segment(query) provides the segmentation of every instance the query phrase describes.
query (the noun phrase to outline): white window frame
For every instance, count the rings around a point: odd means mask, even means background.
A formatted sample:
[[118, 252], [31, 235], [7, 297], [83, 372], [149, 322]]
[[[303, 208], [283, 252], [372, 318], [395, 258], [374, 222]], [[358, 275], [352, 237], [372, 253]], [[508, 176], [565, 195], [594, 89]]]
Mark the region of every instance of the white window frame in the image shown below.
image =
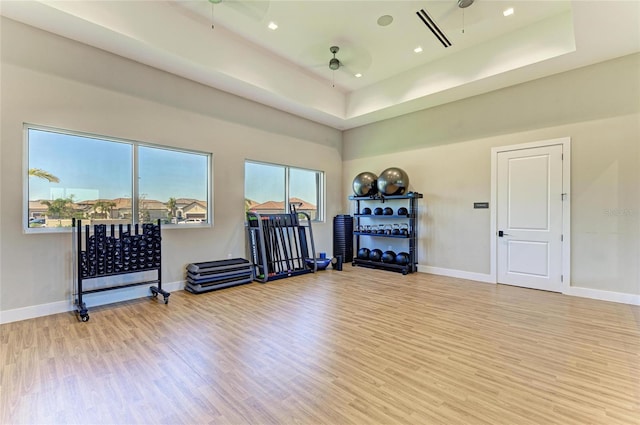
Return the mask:
[[101, 141], [126, 144], [131, 145], [132, 149], [132, 177], [131, 188], [132, 200], [131, 204], [132, 224], [139, 223], [138, 208], [139, 199], [138, 166], [138, 147], [152, 148], [204, 156], [207, 158], [207, 214], [208, 220], [204, 223], [195, 223], [184, 226], [176, 224], [162, 224], [162, 229], [176, 229], [204, 227], [213, 227], [214, 222], [213, 211], [213, 184], [212, 180], [213, 172], [213, 153], [173, 147], [102, 135], [34, 124], [23, 123], [23, 205], [22, 222], [23, 232], [27, 234], [60, 233], [71, 233], [72, 227], [57, 227], [53, 228], [43, 227], [29, 227], [29, 144], [29, 130], [36, 130], [79, 137], [96, 139]]
[[[311, 169], [283, 164], [273, 163], [248, 159], [245, 159], [245, 177], [246, 175], [246, 164], [249, 163], [268, 166], [279, 167], [283, 168], [285, 172], [284, 193], [284, 200], [285, 212], [288, 213], [290, 206], [289, 200], [290, 196], [290, 172], [292, 169], [316, 173], [320, 178], [318, 179], [316, 188], [317, 192], [316, 217], [311, 221], [318, 222], [325, 222], [326, 214], [325, 215], [326, 203], [325, 185], [326, 177], [325, 172], [321, 170]], [[244, 196], [246, 200], [246, 192]]]

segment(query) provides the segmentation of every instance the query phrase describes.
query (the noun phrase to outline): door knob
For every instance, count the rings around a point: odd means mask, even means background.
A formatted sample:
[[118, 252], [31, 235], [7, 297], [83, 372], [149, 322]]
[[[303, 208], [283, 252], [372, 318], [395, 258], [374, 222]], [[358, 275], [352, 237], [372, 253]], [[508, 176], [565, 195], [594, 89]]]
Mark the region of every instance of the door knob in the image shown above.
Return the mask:
[[499, 237], [508, 236], [509, 234], [503, 232], [505, 231], [500, 230], [499, 232], [498, 230], [498, 235]]

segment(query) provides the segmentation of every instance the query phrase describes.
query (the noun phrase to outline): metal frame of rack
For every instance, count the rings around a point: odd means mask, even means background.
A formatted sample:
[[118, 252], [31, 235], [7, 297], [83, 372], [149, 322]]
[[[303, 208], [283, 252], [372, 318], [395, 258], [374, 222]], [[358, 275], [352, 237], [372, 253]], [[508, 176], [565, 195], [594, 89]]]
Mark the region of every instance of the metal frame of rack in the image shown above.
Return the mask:
[[[417, 253], [418, 227], [416, 222], [418, 215], [418, 199], [423, 198], [422, 194], [415, 192], [410, 192], [404, 195], [397, 195], [385, 196], [378, 194], [371, 197], [366, 197], [350, 196], [349, 199], [356, 202], [355, 229], [361, 229], [363, 220], [378, 219], [384, 220], [391, 219], [402, 219], [407, 221], [408, 229], [408, 235], [381, 234], [354, 230], [354, 234], [356, 241], [352, 265], [364, 267], [381, 269], [400, 272], [404, 275], [417, 271]], [[360, 249], [360, 237], [407, 239], [409, 246], [409, 263], [405, 265], [396, 264], [357, 258], [357, 253]], [[407, 200], [408, 204], [407, 209], [409, 214], [405, 215], [385, 215], [361, 214], [361, 202], [375, 202], [383, 204], [388, 200]]]
[[[84, 234], [81, 220], [72, 219], [72, 224], [74, 276], [76, 283], [75, 303], [80, 320], [84, 322], [89, 320], [88, 310], [83, 299], [83, 295], [116, 289], [148, 284], [158, 284], [150, 287], [151, 296], [155, 298], [158, 294], [162, 294], [167, 305], [170, 294], [162, 289], [161, 282], [161, 234], [160, 219], [156, 224], [150, 223], [130, 225], [115, 224], [84, 225]], [[150, 271], [157, 271], [156, 279], [113, 285], [87, 290], [83, 289], [83, 282], [87, 280]]]
[[[310, 216], [302, 212], [297, 212], [292, 204], [290, 214], [261, 214], [249, 211], [246, 215], [251, 260], [253, 269], [254, 280], [264, 283], [269, 281], [317, 271], [317, 263]], [[299, 220], [299, 216], [304, 217], [303, 221]]]

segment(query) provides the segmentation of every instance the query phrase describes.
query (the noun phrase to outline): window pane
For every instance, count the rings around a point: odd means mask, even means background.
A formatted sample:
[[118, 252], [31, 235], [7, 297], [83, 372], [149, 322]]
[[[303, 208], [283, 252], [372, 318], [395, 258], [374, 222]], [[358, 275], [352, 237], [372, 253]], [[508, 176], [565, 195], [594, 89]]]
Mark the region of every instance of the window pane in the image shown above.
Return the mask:
[[264, 214], [285, 212], [285, 167], [266, 164], [261, 164], [250, 162], [245, 162], [245, 209]]
[[71, 218], [89, 218], [112, 222], [131, 222], [132, 174], [132, 144], [122, 143], [31, 128], [28, 131], [28, 209], [29, 227], [71, 227]]
[[319, 173], [314, 171], [290, 168], [290, 184], [289, 202], [295, 205], [297, 211], [307, 213], [313, 221], [318, 219], [318, 212], [317, 207], [319, 204], [318, 190], [319, 190]]
[[140, 146], [138, 151], [139, 175], [138, 198], [138, 219], [140, 223], [149, 222], [155, 222], [159, 219], [166, 223], [193, 224], [209, 222], [210, 218], [208, 212], [208, 155], [204, 154], [180, 151], [144, 146]]

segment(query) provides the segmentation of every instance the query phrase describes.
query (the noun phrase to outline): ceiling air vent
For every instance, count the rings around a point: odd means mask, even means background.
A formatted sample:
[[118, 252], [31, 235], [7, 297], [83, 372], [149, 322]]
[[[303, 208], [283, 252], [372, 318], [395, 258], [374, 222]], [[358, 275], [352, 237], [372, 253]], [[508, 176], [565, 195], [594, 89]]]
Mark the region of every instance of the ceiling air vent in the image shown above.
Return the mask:
[[423, 8], [416, 12], [416, 13], [421, 20], [430, 30], [438, 40], [442, 43], [445, 48], [449, 47], [452, 45], [451, 43], [443, 32]]

